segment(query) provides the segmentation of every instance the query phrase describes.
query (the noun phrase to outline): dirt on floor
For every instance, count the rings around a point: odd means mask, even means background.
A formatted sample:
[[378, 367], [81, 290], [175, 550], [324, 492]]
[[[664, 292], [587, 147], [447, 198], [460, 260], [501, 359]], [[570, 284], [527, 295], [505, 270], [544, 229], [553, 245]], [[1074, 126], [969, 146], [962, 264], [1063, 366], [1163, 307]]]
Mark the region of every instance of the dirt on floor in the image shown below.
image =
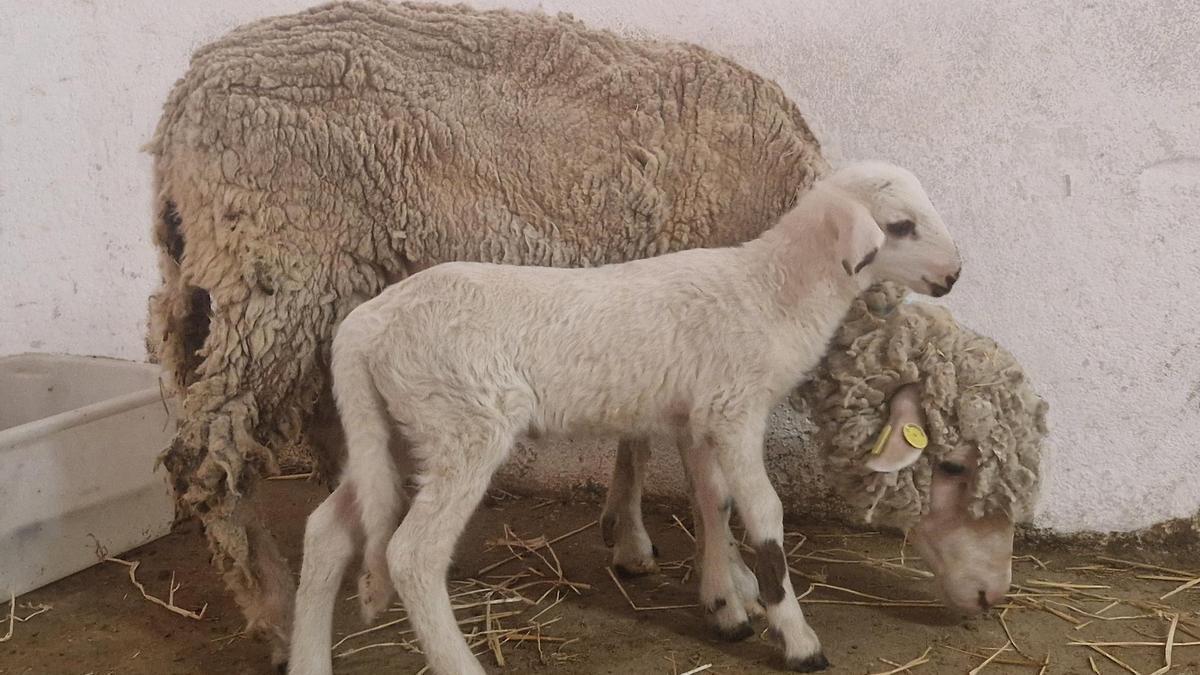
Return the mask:
[[[1017, 551], [1012, 595], [1007, 606], [966, 622], [937, 607], [933, 586], [900, 536], [793, 522], [786, 546], [797, 591], [813, 586], [802, 602], [807, 618], [821, 638], [834, 673], [1161, 673], [1171, 644], [1171, 673], [1200, 673], [1200, 561], [1178, 559], [1170, 553], [1112, 555], [1039, 542]], [[691, 569], [690, 513], [667, 506], [647, 505], [647, 526], [660, 551], [661, 573], [618, 582], [608, 571], [609, 554], [595, 525], [600, 505], [515, 496], [497, 491], [479, 511], [459, 547], [451, 587], [462, 625], [490, 673], [612, 674], [616, 675], [779, 672], [781, 660], [759, 619], [759, 634], [739, 643], [721, 642], [711, 634], [696, 603], [697, 581]], [[107, 561], [18, 599], [13, 623], [0, 613], [0, 639], [11, 625], [11, 637], [0, 644], [0, 674], [109, 674], [269, 673], [265, 646], [240, 635], [240, 614], [208, 565], [207, 549], [197, 524], [188, 521], [168, 536], [120, 557], [141, 562], [136, 575], [151, 595], [166, 599], [173, 574], [178, 587], [173, 602], [184, 610], [205, 611], [198, 621], [146, 601], [130, 581], [128, 567]], [[335, 673], [417, 673], [424, 665], [399, 608], [384, 615], [375, 625], [393, 624], [346, 639], [335, 648]], [[304, 481], [274, 481], [260, 493], [293, 566], [298, 568], [303, 519], [325, 493]], [[335, 621], [335, 642], [363, 629], [349, 582]], [[522, 557], [485, 570], [516, 552]]]

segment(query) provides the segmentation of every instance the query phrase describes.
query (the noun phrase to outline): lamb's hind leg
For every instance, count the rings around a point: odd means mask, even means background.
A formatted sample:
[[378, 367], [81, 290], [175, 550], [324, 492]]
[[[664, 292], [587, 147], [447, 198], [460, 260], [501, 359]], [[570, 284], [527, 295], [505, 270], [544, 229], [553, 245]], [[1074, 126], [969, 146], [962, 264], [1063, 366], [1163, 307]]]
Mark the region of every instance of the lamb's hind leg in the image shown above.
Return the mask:
[[387, 555], [390, 572], [431, 671], [436, 675], [484, 675], [485, 671], [471, 651], [458, 625], [452, 609], [446, 579], [455, 545], [473, 512], [484, 495], [493, 474], [509, 453], [516, 434], [488, 430], [473, 434], [459, 430], [453, 442], [439, 442], [417, 447], [421, 470], [415, 481], [421, 486], [411, 501], [408, 512], [388, 544]]
[[613, 548], [612, 564], [615, 570], [625, 575], [634, 576], [658, 572], [656, 560], [658, 553], [646, 530], [642, 519], [641, 498], [650, 450], [649, 441], [644, 438], [631, 439], [623, 438], [619, 441], [616, 460], [601, 521], [601, 531], [605, 544]]
[[335, 605], [345, 571], [362, 542], [361, 519], [351, 483], [343, 482], [308, 518], [305, 531], [303, 561], [295, 605], [295, 617], [288, 672], [292, 675], [328, 675], [332, 674], [331, 635]]

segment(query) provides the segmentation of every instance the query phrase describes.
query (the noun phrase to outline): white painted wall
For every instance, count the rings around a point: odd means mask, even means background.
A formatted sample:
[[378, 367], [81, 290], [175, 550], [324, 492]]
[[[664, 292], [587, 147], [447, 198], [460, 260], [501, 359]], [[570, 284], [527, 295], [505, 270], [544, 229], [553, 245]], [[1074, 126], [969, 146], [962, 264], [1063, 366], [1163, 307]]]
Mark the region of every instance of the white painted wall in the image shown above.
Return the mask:
[[[595, 26], [698, 42], [778, 81], [801, 107], [833, 160], [876, 155], [909, 165], [922, 177], [962, 244], [967, 261], [963, 279], [946, 302], [963, 322], [1000, 340], [1021, 359], [1052, 406], [1052, 431], [1039, 524], [1063, 531], [1129, 529], [1200, 510], [1200, 234], [1200, 13], [1189, 0], [1079, 2], [915, 0], [895, 4], [860, 0], [775, 0], [636, 3], [631, 0], [476, 0], [475, 4], [567, 11]], [[308, 6], [306, 0], [204, 0], [43, 3], [0, 1], [0, 354], [34, 350], [142, 359], [145, 300], [156, 280], [150, 230], [150, 165], [137, 148], [149, 138], [162, 101], [192, 49], [244, 20]], [[557, 480], [604, 479], [610, 462], [579, 451], [540, 459], [535, 476]], [[811, 479], [794, 469], [795, 494], [811, 494]], [[775, 443], [771, 454], [789, 453], [795, 445]], [[675, 476], [665, 463], [658, 476]]]

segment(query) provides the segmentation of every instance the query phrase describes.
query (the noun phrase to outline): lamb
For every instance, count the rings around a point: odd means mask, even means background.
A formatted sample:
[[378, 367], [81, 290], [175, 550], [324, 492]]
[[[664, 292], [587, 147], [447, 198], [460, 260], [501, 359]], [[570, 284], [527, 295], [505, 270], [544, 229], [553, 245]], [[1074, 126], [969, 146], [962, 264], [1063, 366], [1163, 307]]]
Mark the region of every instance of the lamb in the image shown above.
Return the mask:
[[[795, 407], [811, 412], [834, 489], [865, 521], [912, 531], [910, 539], [934, 572], [945, 603], [962, 614], [978, 613], [1001, 601], [1010, 584], [1014, 525], [1030, 518], [1037, 497], [1048, 404], [1036, 394], [1014, 357], [992, 340], [958, 324], [946, 309], [920, 303], [905, 303], [904, 287], [882, 282], [857, 298], [834, 339], [827, 356], [810, 381], [792, 394]], [[630, 446], [620, 448], [605, 516], [638, 512], [645, 457], [635, 460]], [[713, 618], [723, 635], [742, 620], [741, 609], [733, 606]], [[915, 447], [903, 434], [909, 424], [926, 432], [926, 447]], [[746, 567], [735, 546], [727, 552], [735, 572]], [[612, 526], [637, 530], [641, 520], [625, 517]], [[721, 514], [721, 538], [729, 539], [728, 514]], [[648, 539], [644, 529], [623, 535], [629, 540]], [[740, 577], [722, 579], [722, 584], [737, 586]]]
[[[359, 596], [367, 619], [388, 604], [391, 588], [378, 578], [386, 570], [400, 595], [432, 672], [444, 675], [484, 673], [458, 629], [445, 583], [452, 551], [468, 519], [519, 436], [576, 433], [675, 436], [707, 528], [731, 498], [745, 522], [757, 556], [755, 574], [772, 631], [781, 637], [786, 667], [806, 673], [827, 667], [817, 636], [806, 623], [788, 575], [783, 550], [782, 505], [767, 477], [761, 456], [767, 413], [819, 360], [854, 298], [875, 281], [893, 281], [929, 294], [947, 293], [961, 270], [957, 248], [914, 175], [882, 161], [847, 166], [818, 183], [764, 235], [738, 247], [695, 249], [622, 264], [575, 270], [450, 262], [416, 274], [356, 308], [339, 326], [333, 345], [333, 389], [348, 442], [348, 461], [342, 482], [308, 519], [291, 654], [293, 673], [330, 673], [330, 619], [344, 570], [361, 546], [364, 560]], [[405, 439], [419, 488], [401, 520], [400, 476], [391, 449], [393, 423]], [[917, 223], [920, 238], [884, 234], [896, 222]], [[711, 529], [706, 535], [718, 549], [726, 548]]]
[[198, 50], [168, 98], [151, 144], [157, 195], [155, 234], [163, 283], [150, 302], [149, 348], [181, 413], [176, 436], [162, 456], [179, 498], [181, 514], [201, 517], [216, 565], [247, 618], [247, 631], [269, 638], [274, 662], [284, 661], [291, 620], [292, 576], [262, 518], [248, 503], [262, 476], [278, 472], [277, 451], [297, 444], [313, 450], [317, 474], [332, 481], [338, 474], [343, 445], [327, 379], [333, 329], [356, 305], [399, 279], [439, 262], [466, 260], [572, 267], [630, 260], [695, 247], [732, 245], [758, 235], [828, 168], [804, 119], [778, 86], [717, 55], [691, 45], [628, 40], [587, 28], [568, 16], [373, 1], [336, 3], [251, 23]]

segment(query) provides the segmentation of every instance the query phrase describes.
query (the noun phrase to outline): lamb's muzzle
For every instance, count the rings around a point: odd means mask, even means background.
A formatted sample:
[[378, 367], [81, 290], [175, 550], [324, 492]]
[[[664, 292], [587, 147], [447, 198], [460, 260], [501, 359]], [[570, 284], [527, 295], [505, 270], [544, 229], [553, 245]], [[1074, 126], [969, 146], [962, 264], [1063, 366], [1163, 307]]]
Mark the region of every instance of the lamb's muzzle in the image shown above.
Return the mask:
[[[960, 266], [956, 247], [914, 176], [895, 166], [873, 162], [851, 165], [819, 183], [761, 237], [738, 247], [691, 250], [623, 264], [582, 270], [458, 263], [435, 266], [389, 288], [349, 313], [334, 339], [332, 377], [350, 454], [342, 485], [357, 497], [358, 519], [330, 518], [324, 504], [309, 521], [290, 659], [295, 672], [328, 672], [328, 600], [353, 552], [323, 546], [325, 540], [344, 542], [361, 526], [368, 574], [387, 567], [434, 674], [483, 673], [452, 616], [445, 578], [456, 539], [516, 440], [532, 427], [551, 434], [599, 433], [635, 437], [664, 433], [677, 438], [703, 519], [702, 601], [720, 625], [747, 623], [745, 586], [729, 563], [727, 525], [730, 499], [744, 519], [751, 545], [761, 553], [755, 573], [771, 630], [782, 639], [786, 666], [803, 672], [827, 666], [818, 638], [806, 622], [782, 558], [783, 510], [762, 463], [762, 444], [769, 410], [818, 363], [853, 299], [876, 281], [894, 281], [924, 291], [922, 277]], [[394, 422], [411, 448], [419, 489], [398, 528], [400, 475], [388, 441]], [[889, 238], [883, 223], [911, 219], [920, 237]], [[377, 608], [387, 599], [364, 598]]]

